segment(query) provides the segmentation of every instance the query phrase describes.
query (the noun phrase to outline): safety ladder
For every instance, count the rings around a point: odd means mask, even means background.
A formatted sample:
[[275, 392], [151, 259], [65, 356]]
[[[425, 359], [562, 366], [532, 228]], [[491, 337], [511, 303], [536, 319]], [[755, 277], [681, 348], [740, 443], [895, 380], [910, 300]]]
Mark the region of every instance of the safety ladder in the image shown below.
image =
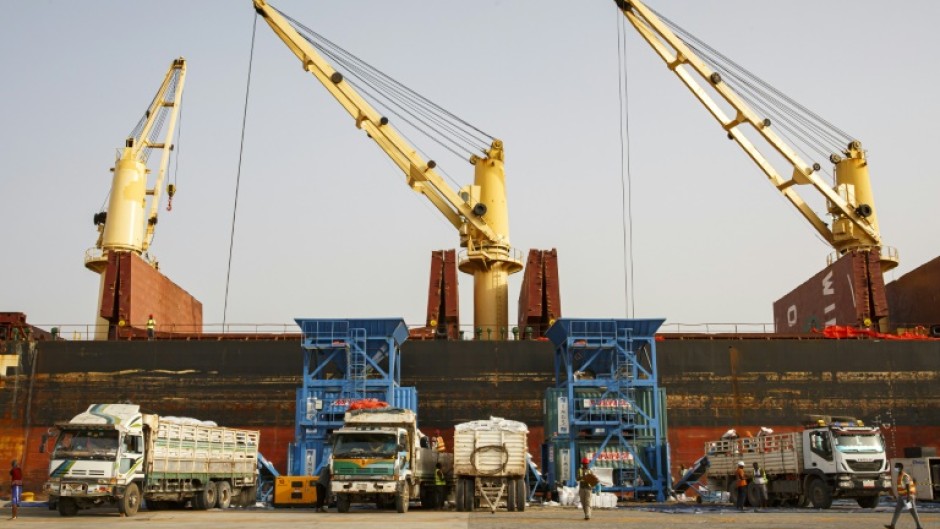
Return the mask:
[[361, 328], [355, 328], [349, 330], [349, 339], [347, 343], [347, 379], [349, 383], [349, 398], [354, 399], [366, 398], [366, 384], [368, 372], [367, 367], [366, 334], [366, 330]]

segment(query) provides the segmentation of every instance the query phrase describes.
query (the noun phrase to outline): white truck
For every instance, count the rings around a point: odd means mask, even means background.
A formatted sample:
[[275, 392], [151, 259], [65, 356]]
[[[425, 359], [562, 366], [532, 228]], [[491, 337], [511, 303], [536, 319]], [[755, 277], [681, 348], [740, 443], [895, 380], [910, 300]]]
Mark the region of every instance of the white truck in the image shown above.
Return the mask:
[[181, 508], [189, 501], [194, 509], [226, 508], [232, 505], [247, 506], [254, 504], [257, 484], [257, 464], [260, 433], [256, 431], [225, 428], [190, 419], [177, 419], [141, 413], [138, 404], [91, 404], [87, 410], [69, 421], [56, 424], [57, 437], [50, 461], [49, 479], [44, 485], [44, 491], [62, 516], [75, 516], [79, 509], [116, 504], [122, 515], [132, 516], [139, 510], [142, 500], [146, 500], [148, 509]]
[[454, 446], [455, 503], [458, 511], [473, 511], [477, 505], [486, 506], [494, 513], [504, 498], [508, 511], [524, 511], [527, 497], [525, 478], [527, 467], [528, 446], [527, 441], [528, 427], [523, 423], [495, 417], [489, 419], [458, 424], [455, 428]]
[[453, 456], [422, 445], [423, 436], [417, 428], [416, 415], [412, 410], [396, 408], [373, 408], [346, 411], [343, 427], [333, 432], [330, 461], [332, 476], [329, 490], [336, 497], [337, 511], [347, 513], [353, 503], [371, 502], [381, 509], [394, 506], [398, 513], [407, 513], [411, 500], [420, 498], [424, 507], [432, 504], [435, 467], [439, 462], [446, 476], [452, 472]]
[[[878, 428], [865, 426], [854, 418], [821, 416], [813, 415], [804, 425], [803, 431], [738, 438], [726, 438], [705, 443], [705, 449], [710, 465], [707, 473], [710, 490], [725, 490], [730, 492], [732, 501], [736, 501], [737, 493], [735, 474], [738, 462], [743, 462], [749, 482], [753, 474], [753, 463], [757, 462], [768, 476], [768, 499], [772, 505], [788, 505], [805, 507], [810, 503], [816, 508], [828, 509], [834, 498], [854, 498], [863, 509], [877, 506], [881, 494], [890, 490], [890, 476], [883, 438]], [[750, 505], [758, 505], [758, 491], [752, 484], [747, 491]]]

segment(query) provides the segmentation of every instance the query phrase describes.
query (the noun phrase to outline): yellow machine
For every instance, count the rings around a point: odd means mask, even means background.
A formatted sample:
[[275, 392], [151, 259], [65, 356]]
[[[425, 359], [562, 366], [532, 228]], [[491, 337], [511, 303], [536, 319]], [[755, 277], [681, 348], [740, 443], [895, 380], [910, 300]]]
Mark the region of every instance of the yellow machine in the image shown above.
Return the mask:
[[459, 232], [460, 246], [466, 249], [460, 256], [459, 270], [474, 276], [474, 327], [480, 330], [482, 339], [508, 338], [508, 276], [521, 270], [523, 266], [521, 255], [511, 247], [509, 238], [507, 201], [506, 203], [503, 143], [494, 139], [484, 157], [471, 156], [469, 160], [474, 167], [474, 184], [462, 187], [459, 193], [452, 190], [435, 170], [436, 162], [424, 160], [408, 142], [343, 78], [279, 12], [263, 0], [254, 0], [255, 9], [301, 62], [304, 69], [313, 75], [352, 116], [357, 127], [363, 130], [392, 160], [405, 174], [407, 184], [415, 191], [425, 196]]
[[[88, 250], [85, 256], [85, 267], [102, 276], [99, 297], [100, 306], [104, 285], [103, 272], [107, 266], [109, 252], [132, 252], [145, 258], [155, 268], [158, 263], [147, 254], [154, 234], [162, 187], [171, 152], [173, 148], [172, 141], [179, 113], [187, 65], [182, 57], [173, 61], [155, 97], [119, 154], [112, 171], [113, 175], [109, 201], [107, 211], [94, 214], [94, 221], [98, 231], [98, 237], [95, 247]], [[148, 176], [150, 172], [146, 165], [151, 152], [156, 149], [162, 151], [158, 173], [153, 187], [148, 188]], [[99, 306], [96, 329], [96, 339], [107, 339], [108, 321], [101, 318], [101, 307]], [[176, 189], [170, 184], [167, 189], [167, 195], [172, 199]], [[165, 122], [165, 134], [160, 137]], [[150, 205], [147, 213], [148, 196]]]
[[[849, 251], [879, 251], [882, 272], [898, 266], [898, 250], [882, 245], [865, 154], [859, 141], [853, 140], [843, 143], [841, 152], [829, 155], [829, 161], [834, 164], [835, 185], [831, 188], [817, 174], [821, 168], [819, 164], [808, 164], [774, 130], [770, 119], [757, 113], [727, 82], [713, 67], [702, 60], [687, 42], [679, 38], [664, 20], [640, 0], [614, 0], [627, 19], [685, 85], [719, 123], [730, 139], [738, 143], [766, 175], [774, 186], [793, 204], [815, 229], [836, 251], [829, 259], [830, 264]], [[796, 192], [796, 186], [809, 185], [824, 196], [831, 221], [831, 226], [818, 216]], [[745, 132], [756, 133], [757, 141], [764, 141], [784, 159], [787, 166], [781, 173], [757, 148]], [[722, 100], [733, 109], [734, 117], [729, 117], [718, 103]], [[716, 100], [709, 93], [716, 93], [720, 99]], [[792, 170], [790, 178], [781, 176]], [[767, 92], [777, 94], [772, 88]]]
[[312, 506], [316, 503], [317, 497], [316, 485], [317, 481], [317, 476], [280, 476], [275, 479], [274, 489], [273, 504], [278, 507], [289, 506]]

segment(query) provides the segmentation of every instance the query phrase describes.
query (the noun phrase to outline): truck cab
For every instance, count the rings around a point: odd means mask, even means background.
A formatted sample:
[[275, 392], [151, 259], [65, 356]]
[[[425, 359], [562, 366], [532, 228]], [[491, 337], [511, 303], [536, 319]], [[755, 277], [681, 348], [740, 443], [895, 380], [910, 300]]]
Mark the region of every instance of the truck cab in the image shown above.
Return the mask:
[[143, 419], [138, 406], [129, 404], [107, 404], [103, 405], [93, 405], [70, 421], [56, 424], [58, 435], [51, 455], [48, 481], [44, 485], [44, 491], [49, 495], [50, 500], [63, 515], [74, 515], [79, 509], [116, 502], [122, 512], [129, 509], [135, 511], [140, 502], [139, 492], [134, 498], [125, 498], [125, 491], [129, 485], [144, 480], [144, 464]]
[[332, 469], [334, 482], [341, 482], [344, 490], [384, 492], [394, 493], [395, 481], [407, 479], [412, 473], [410, 464], [413, 451], [409, 449], [409, 434], [404, 428], [358, 426], [350, 428], [344, 428], [334, 432], [332, 451]]
[[[815, 427], [808, 427], [802, 432], [804, 449], [803, 454], [805, 474], [812, 479], [807, 479], [806, 496], [814, 505], [827, 504], [830, 497], [856, 497], [862, 507], [875, 507], [880, 493], [890, 490], [890, 482], [887, 477], [889, 469], [883, 436], [878, 428], [865, 426], [859, 421], [845, 421], [823, 422]], [[827, 493], [823, 490], [822, 483], [828, 484], [831, 492]], [[821, 485], [813, 486], [818, 481]]]

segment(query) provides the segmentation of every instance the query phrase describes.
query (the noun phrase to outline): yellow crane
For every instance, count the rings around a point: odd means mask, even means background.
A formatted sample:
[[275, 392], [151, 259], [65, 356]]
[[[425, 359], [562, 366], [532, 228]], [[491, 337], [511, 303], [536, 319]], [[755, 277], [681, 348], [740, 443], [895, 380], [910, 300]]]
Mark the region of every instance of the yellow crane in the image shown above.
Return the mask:
[[[793, 147], [775, 132], [771, 120], [755, 111], [737, 91], [733, 89], [713, 66], [707, 63], [663, 21], [661, 17], [640, 0], [613, 0], [617, 6], [643, 38], [719, 123], [730, 139], [737, 142], [766, 175], [773, 186], [786, 197], [835, 250], [829, 259], [830, 263], [849, 251], [878, 251], [882, 272], [898, 266], [897, 250], [882, 244], [865, 153], [860, 142], [854, 139], [842, 145], [842, 152], [829, 154], [829, 159], [834, 165], [835, 185], [831, 187], [819, 177], [820, 165], [806, 163]], [[825, 198], [831, 226], [812, 210], [797, 192], [797, 186], [809, 185]], [[781, 171], [758, 149], [746, 133], [778, 152], [785, 167]], [[732, 109], [733, 116], [726, 113], [720, 100]]]
[[[186, 60], [178, 57], [171, 64], [153, 100], [119, 152], [112, 170], [113, 175], [107, 210], [93, 215], [98, 234], [96, 245], [85, 253], [85, 267], [102, 276], [95, 339], [107, 339], [108, 321], [101, 317], [101, 302], [105, 279], [103, 273], [107, 267], [109, 254], [113, 252], [132, 252], [144, 258], [156, 269], [159, 263], [148, 254], [157, 221], [157, 214], [170, 155], [173, 148], [172, 141], [178, 119], [186, 71]], [[146, 166], [153, 150], [163, 151], [153, 187], [148, 187], [148, 176], [151, 172]], [[171, 200], [175, 192], [175, 185], [167, 185], [167, 195]], [[147, 210], [149, 196], [149, 213]]]
[[300, 61], [304, 70], [312, 74], [354, 119], [356, 127], [362, 129], [391, 159], [405, 174], [407, 185], [427, 198], [458, 231], [463, 249], [458, 266], [461, 271], [474, 276], [474, 325], [482, 339], [506, 338], [508, 334], [508, 276], [523, 269], [521, 255], [510, 246], [506, 197], [503, 143], [495, 139], [482, 157], [474, 155], [468, 160], [474, 167], [474, 184], [462, 187], [459, 192], [453, 191], [435, 170], [434, 160], [425, 161], [389, 122], [388, 118], [378, 113], [339, 72], [335, 70], [280, 12], [263, 0], [253, 0], [256, 11]]

